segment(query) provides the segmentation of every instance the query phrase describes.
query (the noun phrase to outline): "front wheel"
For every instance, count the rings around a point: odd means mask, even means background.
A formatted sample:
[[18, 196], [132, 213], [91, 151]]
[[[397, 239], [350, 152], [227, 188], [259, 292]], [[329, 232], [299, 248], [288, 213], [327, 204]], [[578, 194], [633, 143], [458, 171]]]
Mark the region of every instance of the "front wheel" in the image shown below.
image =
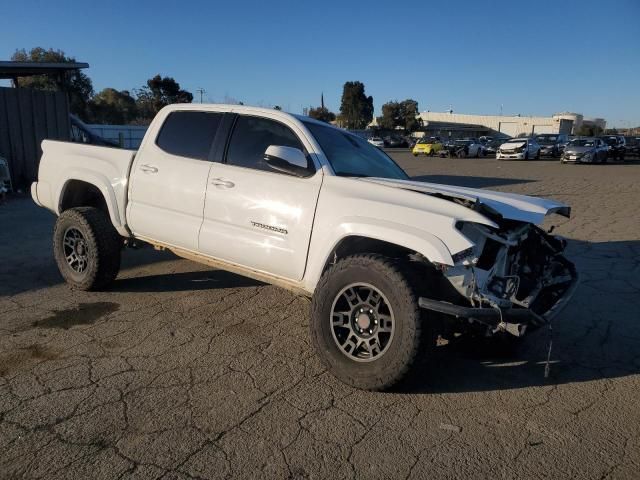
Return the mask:
[[113, 226], [108, 215], [99, 209], [91, 207], [80, 207], [64, 211], [58, 218], [55, 225], [53, 238], [54, 256], [60, 272], [66, 282], [76, 289], [83, 290], [96, 290], [104, 287], [114, 280], [118, 273], [120, 266], [122, 239]]
[[416, 362], [420, 348], [429, 344], [421, 338], [426, 329], [421, 320], [421, 313], [416, 296], [403, 272], [392, 260], [380, 255], [362, 254], [348, 257], [331, 266], [323, 275], [317, 287], [312, 301], [311, 336], [318, 355], [329, 371], [341, 381], [356, 388], [371, 390], [381, 390], [389, 388], [404, 379]]

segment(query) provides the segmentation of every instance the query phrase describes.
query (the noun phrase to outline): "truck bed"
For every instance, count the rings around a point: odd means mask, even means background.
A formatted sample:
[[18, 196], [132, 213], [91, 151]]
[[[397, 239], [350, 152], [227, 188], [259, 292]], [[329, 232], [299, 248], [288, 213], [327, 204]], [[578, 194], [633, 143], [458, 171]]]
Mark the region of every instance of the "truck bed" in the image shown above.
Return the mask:
[[38, 181], [33, 183], [31, 189], [32, 197], [37, 204], [50, 210], [56, 214], [60, 214], [60, 205], [67, 187], [72, 181], [87, 182], [99, 188], [109, 207], [109, 213], [114, 226], [123, 235], [127, 235], [125, 216], [125, 211], [128, 183], [128, 176], [136, 151], [130, 150], [49, 140], [44, 140], [42, 144], [43, 154], [39, 166]]

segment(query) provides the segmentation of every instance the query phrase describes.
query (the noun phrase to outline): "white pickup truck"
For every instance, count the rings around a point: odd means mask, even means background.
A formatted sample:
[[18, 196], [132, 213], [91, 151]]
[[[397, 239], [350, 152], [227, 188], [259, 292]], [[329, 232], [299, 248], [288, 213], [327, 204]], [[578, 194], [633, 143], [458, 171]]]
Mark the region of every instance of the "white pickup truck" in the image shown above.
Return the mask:
[[386, 389], [401, 380], [437, 337], [465, 333], [514, 338], [549, 321], [569, 299], [578, 279], [573, 265], [563, 257], [564, 241], [543, 231], [538, 225], [551, 213], [569, 216], [570, 208], [558, 202], [526, 196], [412, 181], [389, 156], [360, 137], [309, 118], [268, 109], [226, 105], [175, 105], [164, 108], [153, 121], [138, 152], [44, 140], [38, 179], [31, 187], [33, 201], [58, 215], [54, 233], [54, 255], [63, 278], [75, 288], [86, 290], [104, 288], [117, 277], [123, 246], [144, 243], [170, 250], [180, 256], [257, 279], [312, 297], [311, 334], [316, 351], [330, 372], [346, 383], [364, 389]]

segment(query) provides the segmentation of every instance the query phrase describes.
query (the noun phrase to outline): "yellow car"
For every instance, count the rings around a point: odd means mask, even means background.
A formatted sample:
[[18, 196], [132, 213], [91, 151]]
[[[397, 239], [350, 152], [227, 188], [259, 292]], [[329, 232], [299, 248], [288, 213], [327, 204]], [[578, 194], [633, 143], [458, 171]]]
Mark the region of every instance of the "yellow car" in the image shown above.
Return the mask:
[[439, 137], [426, 137], [419, 139], [413, 148], [412, 152], [414, 156], [421, 154], [432, 156], [439, 152], [439, 151], [443, 149], [443, 145]]

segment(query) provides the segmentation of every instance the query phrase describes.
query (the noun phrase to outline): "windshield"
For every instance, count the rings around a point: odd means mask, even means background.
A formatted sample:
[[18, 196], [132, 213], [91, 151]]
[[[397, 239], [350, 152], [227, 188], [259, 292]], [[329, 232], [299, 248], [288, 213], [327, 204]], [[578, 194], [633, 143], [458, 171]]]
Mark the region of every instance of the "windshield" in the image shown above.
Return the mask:
[[421, 144], [432, 144], [439, 143], [439, 141], [437, 138], [433, 137], [428, 137], [430, 138], [423, 138], [417, 141], [419, 142], [416, 143]]
[[618, 139], [615, 137], [604, 137], [603, 139], [608, 145], [613, 146], [617, 145], [618, 143]]
[[575, 139], [570, 142], [569, 141], [569, 146], [584, 147], [591, 147], [595, 146], [595, 140], [591, 139]]
[[344, 131], [331, 127], [304, 121], [305, 125], [313, 135], [322, 149], [336, 174], [342, 176], [377, 177], [396, 179], [408, 179], [406, 173], [386, 154], [363, 139]]
[[455, 143], [457, 145], [469, 145], [473, 143], [471, 140], [455, 140], [454, 144]]
[[549, 145], [557, 143], [558, 137], [554, 135], [541, 135], [536, 137], [535, 137], [538, 143], [542, 145]]

